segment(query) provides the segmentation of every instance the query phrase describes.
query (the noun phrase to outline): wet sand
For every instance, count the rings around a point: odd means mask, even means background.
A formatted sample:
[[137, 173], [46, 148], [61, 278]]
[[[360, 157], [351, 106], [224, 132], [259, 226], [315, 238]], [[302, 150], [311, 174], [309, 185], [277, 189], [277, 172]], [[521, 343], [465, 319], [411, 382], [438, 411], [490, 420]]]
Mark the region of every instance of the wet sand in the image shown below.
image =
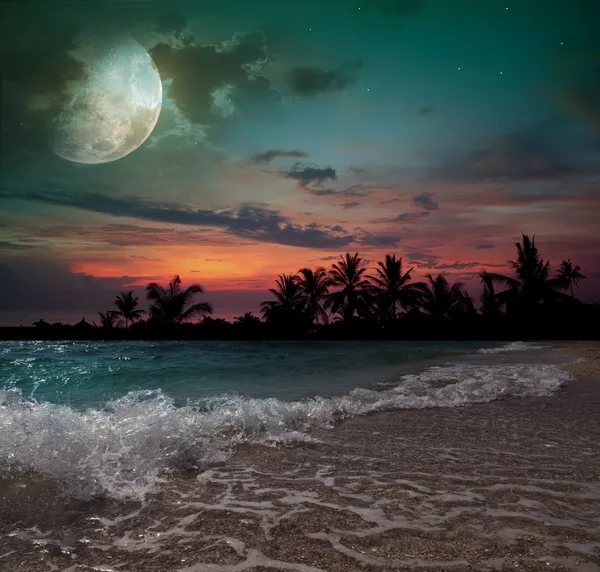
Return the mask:
[[502, 400], [457, 408], [394, 411], [353, 418], [332, 429], [319, 429], [310, 433], [316, 442], [286, 447], [243, 446], [227, 462], [200, 474], [192, 473], [166, 481], [161, 492], [138, 504], [107, 500], [79, 501], [61, 499], [53, 484], [33, 477], [0, 481], [0, 570], [19, 572], [58, 571], [232, 572], [246, 570], [341, 571], [434, 570], [464, 571], [507, 570], [600, 572], [600, 343], [559, 344], [556, 355], [585, 357], [587, 361], [569, 366], [578, 377], [551, 397]]

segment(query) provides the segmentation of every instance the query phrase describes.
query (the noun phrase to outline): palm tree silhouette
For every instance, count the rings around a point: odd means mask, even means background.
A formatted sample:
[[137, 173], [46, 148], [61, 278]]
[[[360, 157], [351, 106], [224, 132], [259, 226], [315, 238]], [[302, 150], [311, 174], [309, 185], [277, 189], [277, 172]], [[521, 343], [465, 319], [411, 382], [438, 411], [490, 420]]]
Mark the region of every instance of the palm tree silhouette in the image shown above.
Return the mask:
[[251, 326], [255, 325], [260, 324], [260, 318], [256, 316], [251, 312], [246, 312], [241, 316], [237, 316], [233, 318], [233, 323], [245, 326]]
[[293, 313], [301, 309], [304, 300], [303, 293], [298, 283], [298, 276], [294, 274], [281, 274], [276, 280], [276, 288], [270, 288], [269, 291], [276, 299], [262, 302], [260, 306], [263, 317], [268, 321], [272, 321], [278, 316]]
[[466, 290], [463, 283], [457, 282], [451, 285], [443, 274], [439, 273], [435, 278], [430, 274], [426, 275], [427, 283], [420, 282], [415, 285], [419, 288], [422, 293], [422, 308], [430, 315], [437, 318], [449, 318], [457, 314], [470, 313], [475, 313], [473, 301]]
[[581, 273], [581, 269], [579, 265], [574, 266], [570, 259], [561, 261], [561, 265], [557, 273], [559, 278], [564, 284], [566, 288], [570, 288], [571, 297], [574, 297], [573, 289], [573, 285], [578, 286], [579, 280], [587, 278]]
[[134, 297], [132, 290], [128, 292], [121, 292], [116, 298], [114, 304], [118, 309], [116, 312], [117, 315], [122, 316], [125, 320], [125, 328], [128, 329], [130, 320], [133, 324], [135, 320], [140, 318], [146, 312], [142, 309], [137, 309], [139, 302], [138, 297]]
[[566, 294], [559, 291], [565, 288], [565, 282], [560, 278], [549, 278], [549, 261], [542, 260], [535, 244], [535, 236], [530, 239], [528, 235], [522, 234], [522, 243], [516, 242], [518, 256], [516, 261], [509, 261], [510, 266], [516, 272], [516, 277], [510, 277], [494, 273], [489, 273], [492, 281], [501, 283], [507, 286], [506, 290], [497, 294], [497, 299], [501, 305], [512, 311], [519, 307], [526, 309], [530, 309], [541, 302], [546, 303], [565, 301]]
[[299, 270], [299, 277], [297, 283], [301, 291], [304, 298], [304, 310], [311, 325], [320, 320], [326, 324], [328, 321], [328, 316], [323, 303], [328, 296], [331, 279], [328, 277], [327, 272], [324, 268], [320, 267], [314, 270], [307, 268], [303, 268]]
[[398, 319], [398, 306], [408, 309], [417, 307], [422, 297], [422, 290], [415, 284], [410, 284], [412, 268], [403, 273], [402, 258], [397, 259], [395, 254], [391, 255], [387, 254], [384, 261], [378, 261], [375, 275], [366, 277], [373, 282], [372, 291], [376, 299], [382, 306], [384, 319]]
[[111, 310], [107, 310], [106, 312], [98, 312], [99, 318], [100, 316], [101, 327], [105, 329], [112, 329], [120, 327], [122, 324], [119, 318], [119, 312]]
[[212, 314], [213, 310], [211, 305], [206, 302], [192, 304], [195, 295], [203, 293], [204, 291], [200, 284], [194, 283], [182, 291], [180, 278], [177, 274], [169, 283], [168, 287], [164, 288], [161, 284], [154, 282], [147, 285], [146, 289], [148, 299], [154, 302], [150, 307], [150, 317], [168, 326], [172, 326], [200, 315]]
[[331, 284], [340, 289], [329, 294], [325, 306], [341, 316], [343, 321], [348, 321], [352, 319], [356, 311], [360, 316], [366, 316], [370, 310], [370, 301], [369, 290], [371, 285], [364, 275], [366, 268], [360, 266], [363, 259], [359, 257], [357, 252], [353, 255], [347, 254], [341, 255], [338, 263], [334, 263], [330, 271]]
[[481, 304], [480, 308], [482, 315], [491, 316], [496, 316], [501, 313], [500, 308], [495, 290], [493, 276], [485, 270], [479, 274], [481, 282], [484, 286], [483, 291], [480, 298]]

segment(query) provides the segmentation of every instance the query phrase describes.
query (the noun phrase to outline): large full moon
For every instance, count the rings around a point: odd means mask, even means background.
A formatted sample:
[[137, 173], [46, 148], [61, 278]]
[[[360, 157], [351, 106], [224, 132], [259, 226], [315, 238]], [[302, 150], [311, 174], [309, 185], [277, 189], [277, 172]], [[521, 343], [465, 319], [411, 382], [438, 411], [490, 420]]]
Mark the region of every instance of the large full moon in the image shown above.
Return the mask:
[[55, 120], [55, 127], [51, 142], [51, 148], [55, 154], [70, 161], [89, 164], [105, 163], [122, 158], [138, 148], [150, 135], [158, 119], [162, 103], [162, 87], [159, 73], [151, 57], [141, 44], [129, 37], [108, 45], [104, 42], [94, 45], [83, 51], [80, 60], [84, 64], [85, 78], [78, 84], [73, 86], [67, 103]]

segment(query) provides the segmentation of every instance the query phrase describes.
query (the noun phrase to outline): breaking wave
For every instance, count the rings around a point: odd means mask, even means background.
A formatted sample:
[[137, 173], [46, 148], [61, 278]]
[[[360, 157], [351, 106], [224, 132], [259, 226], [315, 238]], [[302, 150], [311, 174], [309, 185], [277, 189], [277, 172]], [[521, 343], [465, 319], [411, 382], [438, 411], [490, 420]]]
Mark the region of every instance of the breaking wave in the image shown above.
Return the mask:
[[25, 397], [16, 389], [0, 390], [0, 460], [5, 470], [25, 468], [62, 481], [69, 493], [85, 498], [103, 494], [117, 498], [140, 498], [152, 491], [172, 472], [200, 468], [225, 460], [239, 443], [288, 443], [311, 440], [309, 428], [334, 425], [345, 418], [377, 411], [437, 407], [453, 407], [496, 400], [505, 397], [549, 396], [571, 378], [570, 374], [556, 366], [547, 364], [478, 365], [455, 364], [429, 368], [424, 372], [400, 376], [397, 386], [383, 391], [356, 389], [341, 397], [285, 401], [274, 398], [254, 399], [228, 394], [188, 403], [180, 407], [160, 389], [132, 392], [97, 409], [78, 410], [66, 405], [58, 405]]
[[488, 354], [492, 354], [508, 352], [515, 351], [522, 351], [537, 350], [547, 348], [551, 346], [541, 345], [536, 343], [528, 342], [516, 341], [514, 342], [510, 342], [504, 345], [499, 347], [489, 348], [483, 348], [478, 350], [478, 353]]

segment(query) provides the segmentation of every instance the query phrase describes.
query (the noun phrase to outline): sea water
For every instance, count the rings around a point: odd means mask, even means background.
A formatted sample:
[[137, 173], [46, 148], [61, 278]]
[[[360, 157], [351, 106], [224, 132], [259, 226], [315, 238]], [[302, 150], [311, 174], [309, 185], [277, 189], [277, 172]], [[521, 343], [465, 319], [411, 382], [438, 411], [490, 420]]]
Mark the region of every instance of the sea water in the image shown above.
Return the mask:
[[72, 494], [87, 498], [103, 494], [117, 498], [142, 498], [171, 473], [192, 469], [201, 470], [224, 461], [240, 443], [285, 444], [310, 442], [313, 427], [333, 427], [344, 419], [377, 411], [460, 406], [503, 398], [550, 395], [569, 379], [569, 374], [557, 364], [541, 358], [543, 346], [529, 343], [439, 342], [186, 342], [7, 342], [0, 344], [0, 472], [28, 469], [64, 483]]

